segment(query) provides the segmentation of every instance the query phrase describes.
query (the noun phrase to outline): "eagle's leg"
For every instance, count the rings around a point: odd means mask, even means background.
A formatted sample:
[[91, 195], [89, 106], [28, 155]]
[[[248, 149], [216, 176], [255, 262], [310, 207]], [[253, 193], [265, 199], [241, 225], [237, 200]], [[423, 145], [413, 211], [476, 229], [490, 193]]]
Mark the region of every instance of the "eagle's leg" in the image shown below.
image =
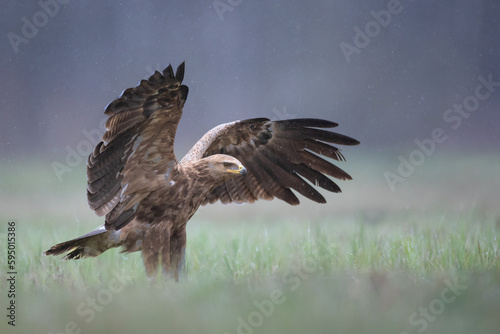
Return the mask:
[[185, 260], [186, 238], [186, 231], [185, 226], [182, 230], [174, 232], [171, 237], [170, 242], [170, 262], [172, 274], [174, 275], [176, 281], [179, 281], [179, 279], [185, 277]]
[[150, 277], [156, 276], [160, 262], [164, 270], [170, 267], [170, 245], [171, 229], [168, 224], [152, 224], [149, 229], [145, 232], [142, 245], [142, 256], [147, 275]]

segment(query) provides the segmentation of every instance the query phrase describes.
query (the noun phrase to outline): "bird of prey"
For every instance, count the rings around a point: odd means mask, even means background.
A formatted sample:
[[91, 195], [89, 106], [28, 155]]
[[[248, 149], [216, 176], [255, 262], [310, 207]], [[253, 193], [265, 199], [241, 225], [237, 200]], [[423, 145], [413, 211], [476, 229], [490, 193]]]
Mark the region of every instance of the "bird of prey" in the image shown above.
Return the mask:
[[358, 141], [347, 136], [326, 130], [339, 125], [327, 120], [307, 118], [272, 121], [266, 118], [256, 118], [222, 124], [208, 131], [179, 162], [174, 153], [174, 139], [188, 93], [188, 87], [182, 84], [185, 66], [183, 62], [175, 72], [170, 64], [162, 73], [157, 71], [146, 80], [142, 80], [138, 86], [127, 89], [104, 110], [107, 116], [106, 131], [87, 160], [87, 194], [89, 206], [99, 216], [105, 216], [105, 223], [95, 230], [78, 238], [58, 244], [46, 251], [46, 255], [66, 254], [64, 259], [77, 259], [96, 256], [111, 248], [122, 247], [123, 252], [141, 251], [147, 275], [155, 277], [160, 267], [164, 276], [178, 279], [183, 272], [186, 243], [186, 224], [200, 206], [219, 201], [223, 203], [252, 203], [260, 199], [270, 200], [276, 198], [295, 206], [300, 202], [292, 189], [317, 203], [327, 203], [313, 185], [332, 192], [341, 192], [340, 188], [330, 177], [343, 180], [352, 179], [347, 173], [321, 156], [343, 162], [344, 157], [338, 148], [331, 144], [346, 145], [358, 145]]

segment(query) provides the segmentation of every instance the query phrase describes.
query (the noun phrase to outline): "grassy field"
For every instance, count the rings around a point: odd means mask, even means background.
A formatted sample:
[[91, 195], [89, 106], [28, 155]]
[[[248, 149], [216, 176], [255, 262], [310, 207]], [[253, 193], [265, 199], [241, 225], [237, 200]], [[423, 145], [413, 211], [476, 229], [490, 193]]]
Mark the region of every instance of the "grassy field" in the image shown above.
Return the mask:
[[[0, 187], [1, 205], [0, 220], [1, 244], [6, 245], [7, 221], [16, 220], [16, 327], [7, 324], [9, 280], [6, 247], [0, 247], [1, 297], [2, 319], [0, 323], [0, 333], [297, 333], [497, 333], [500, 326], [500, 225], [498, 156], [488, 155], [463, 158], [452, 156], [437, 157], [425, 164], [392, 193], [382, 177], [385, 170], [394, 168], [395, 160], [373, 162], [354, 157], [346, 167], [356, 180], [341, 184], [344, 194], [328, 196], [329, 205], [304, 204], [295, 208], [275, 201], [241, 206], [214, 206], [202, 208], [188, 225], [187, 278], [180, 283], [149, 280], [145, 275], [140, 254], [120, 254], [118, 250], [111, 250], [94, 259], [62, 262], [60, 258], [40, 256], [42, 252], [56, 243], [85, 233], [102, 223], [86, 206], [84, 173], [81, 167], [59, 183], [47, 163], [34, 163], [27, 166], [4, 165]], [[373, 164], [370, 170], [362, 169], [369, 163]]]

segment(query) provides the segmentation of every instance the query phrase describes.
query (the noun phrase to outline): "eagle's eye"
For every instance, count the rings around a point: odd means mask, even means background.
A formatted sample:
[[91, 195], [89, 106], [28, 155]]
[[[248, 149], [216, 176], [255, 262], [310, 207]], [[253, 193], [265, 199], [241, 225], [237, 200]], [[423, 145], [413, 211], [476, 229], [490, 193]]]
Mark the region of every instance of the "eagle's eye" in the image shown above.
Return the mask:
[[223, 166], [226, 168], [229, 168], [230, 167], [230, 163], [225, 162], [224, 164], [223, 162]]

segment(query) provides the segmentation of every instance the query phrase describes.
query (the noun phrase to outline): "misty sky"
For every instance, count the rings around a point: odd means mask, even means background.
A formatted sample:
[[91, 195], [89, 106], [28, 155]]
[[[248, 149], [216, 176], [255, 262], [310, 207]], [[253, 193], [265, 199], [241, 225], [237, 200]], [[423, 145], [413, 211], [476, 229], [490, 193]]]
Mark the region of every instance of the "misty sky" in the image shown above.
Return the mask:
[[0, 54], [1, 92], [0, 154], [4, 162], [31, 155], [53, 159], [66, 155], [68, 146], [74, 149], [99, 129], [104, 107], [126, 89], [171, 63], [174, 67], [186, 60], [185, 82], [190, 90], [179, 132], [176, 150], [180, 156], [205, 132], [217, 124], [239, 119], [262, 117], [274, 119], [297, 117], [325, 118], [340, 123], [338, 131], [360, 140], [364, 150], [403, 154], [416, 146], [415, 141], [432, 138], [434, 130], [441, 129], [446, 139], [439, 147], [446, 150], [479, 149], [495, 149], [499, 141], [500, 99], [499, 23], [500, 7], [498, 1], [412, 1], [408, 0], [354, 1], [259, 1], [255, 0], [157, 1], [79, 1], [47, 0], [22, 2], [10, 0], [2, 1]]

